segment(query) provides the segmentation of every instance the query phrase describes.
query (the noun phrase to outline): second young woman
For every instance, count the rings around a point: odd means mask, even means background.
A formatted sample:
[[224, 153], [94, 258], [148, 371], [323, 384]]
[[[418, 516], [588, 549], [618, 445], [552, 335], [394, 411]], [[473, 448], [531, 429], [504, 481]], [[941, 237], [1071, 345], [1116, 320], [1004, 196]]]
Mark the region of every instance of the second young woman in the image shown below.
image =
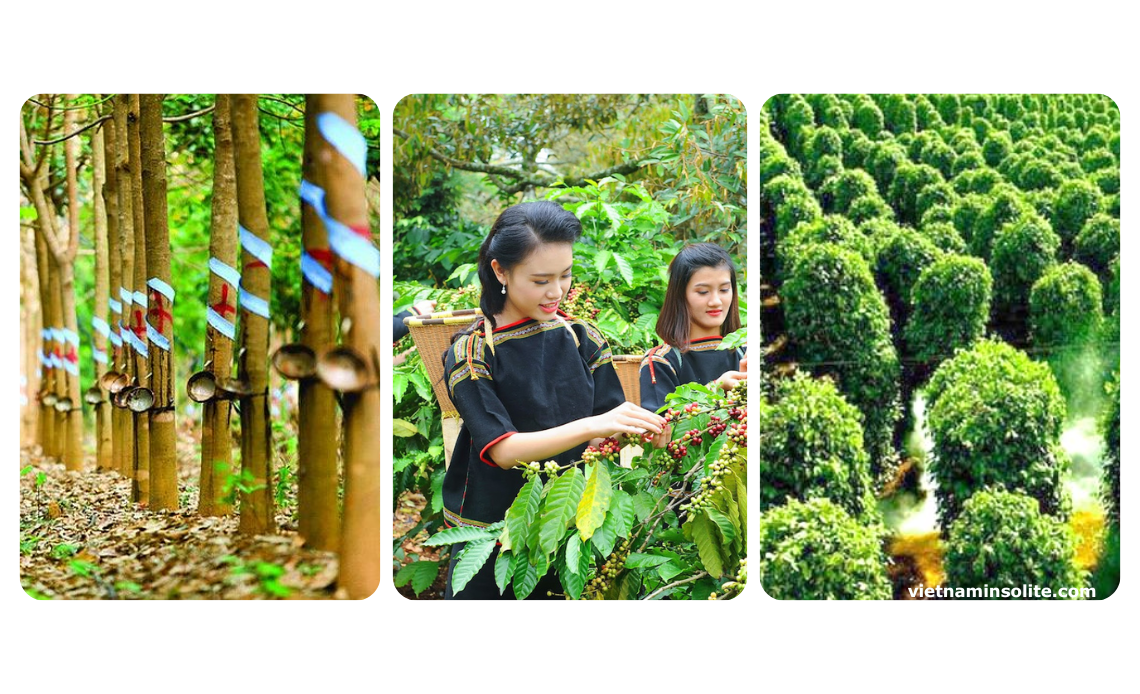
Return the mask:
[[[481, 527], [501, 520], [525, 480], [516, 466], [527, 462], [552, 460], [564, 465], [579, 459], [589, 440], [621, 433], [663, 432], [664, 418], [625, 400], [608, 345], [594, 326], [560, 312], [559, 304], [570, 288], [574, 243], [582, 233], [578, 219], [557, 204], [546, 201], [517, 204], [502, 212], [479, 250], [478, 271], [482, 289], [480, 305], [484, 317], [457, 338], [443, 357], [449, 393], [463, 421], [443, 487], [445, 521], [451, 526], [465, 525]], [[493, 576], [494, 556], [458, 595], [452, 591], [452, 578], [459, 547], [455, 547], [445, 597], [449, 599], [496, 599], [501, 597]], [[538, 599], [562, 592], [555, 572], [551, 571], [531, 594]]]
[[741, 327], [735, 265], [728, 253], [713, 243], [700, 243], [684, 247], [670, 264], [666, 296], [655, 330], [664, 343], [650, 350], [642, 361], [640, 369], [641, 405], [648, 410], [657, 411], [664, 405], [666, 396], [685, 383], [715, 384], [727, 391], [746, 378], [747, 358], [742, 350], [720, 350], [722, 337]]

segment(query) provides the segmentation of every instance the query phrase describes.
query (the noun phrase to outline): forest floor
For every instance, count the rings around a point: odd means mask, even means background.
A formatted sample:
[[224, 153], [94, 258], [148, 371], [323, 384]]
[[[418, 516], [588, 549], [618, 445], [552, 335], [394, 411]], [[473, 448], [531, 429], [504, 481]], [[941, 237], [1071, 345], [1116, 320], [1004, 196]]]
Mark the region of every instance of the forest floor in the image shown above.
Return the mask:
[[[420, 522], [422, 510], [426, 507], [426, 499], [421, 493], [405, 492], [398, 500], [393, 519], [393, 538], [399, 538], [415, 527]], [[401, 543], [404, 559], [398, 564], [405, 565], [415, 556], [420, 561], [439, 562], [441, 548], [424, 547], [422, 543], [427, 540], [428, 534], [426, 530]], [[417, 595], [410, 583], [397, 588], [401, 595], [409, 599], [443, 599], [447, 571], [446, 566], [440, 566], [439, 572], [433, 583]], [[400, 566], [394, 566], [394, 572], [399, 570]]]
[[277, 506], [278, 534], [251, 536], [238, 533], [238, 516], [202, 517], [197, 514], [198, 446], [194, 432], [183, 430], [178, 437], [180, 508], [176, 511], [151, 511], [130, 500], [130, 481], [111, 471], [95, 471], [92, 459], [84, 472], [67, 472], [62, 464], [24, 448], [21, 455], [20, 508], [20, 580], [25, 591], [36, 599], [327, 599], [336, 597], [337, 555], [303, 548], [294, 520], [295, 498]]

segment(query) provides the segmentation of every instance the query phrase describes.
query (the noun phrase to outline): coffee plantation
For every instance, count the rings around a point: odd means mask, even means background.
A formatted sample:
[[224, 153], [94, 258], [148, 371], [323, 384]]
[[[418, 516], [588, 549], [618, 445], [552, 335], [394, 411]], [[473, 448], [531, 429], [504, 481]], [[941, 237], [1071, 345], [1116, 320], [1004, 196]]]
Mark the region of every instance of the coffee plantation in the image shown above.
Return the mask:
[[[1085, 586], [1084, 570], [1096, 570], [1097, 598], [1114, 589], [1119, 566], [1119, 112], [1109, 98], [1093, 95], [784, 95], [771, 98], [762, 109], [759, 151], [761, 256], [765, 364], [775, 379], [760, 408], [759, 470], [765, 546], [754, 570], [770, 593], [788, 598], [889, 597], [865, 562], [888, 570], [896, 597], [907, 597], [907, 588], [944, 580], [945, 588], [1016, 581], [1052, 582], [1052, 588]], [[946, 571], [918, 572], [916, 556], [884, 553], [883, 547], [919, 545]], [[856, 491], [867, 475], [876, 504], [868, 513]], [[851, 561], [818, 566], [820, 549], [850, 555]], [[1072, 464], [1072, 445], [1096, 452]], [[1100, 495], [1070, 492], [1100, 483]]]

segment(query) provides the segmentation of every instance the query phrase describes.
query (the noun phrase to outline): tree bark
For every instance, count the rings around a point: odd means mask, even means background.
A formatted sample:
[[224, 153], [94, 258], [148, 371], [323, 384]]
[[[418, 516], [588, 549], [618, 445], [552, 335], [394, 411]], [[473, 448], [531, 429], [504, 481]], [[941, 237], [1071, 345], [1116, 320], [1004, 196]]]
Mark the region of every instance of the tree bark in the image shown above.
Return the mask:
[[[67, 249], [62, 245], [55, 222], [55, 212], [46, 196], [47, 170], [46, 165], [34, 164], [30, 143], [21, 120], [21, 179], [37, 213], [35, 226], [36, 234], [37, 264], [40, 276], [41, 298], [44, 308], [44, 329], [43, 334], [45, 359], [50, 360], [49, 375], [43, 392], [52, 396], [57, 401], [67, 396], [67, 381], [64, 366], [65, 349], [63, 312], [61, 300], [59, 274], [60, 262], [66, 259]], [[67, 416], [41, 400], [41, 415], [49, 419], [45, 424], [44, 455], [55, 458], [65, 458], [67, 451]]]
[[178, 509], [179, 497], [175, 443], [175, 403], [173, 385], [172, 351], [174, 344], [173, 315], [175, 296], [171, 286], [170, 249], [167, 200], [166, 159], [162, 118], [162, 94], [147, 94], [140, 96], [140, 120], [139, 129], [147, 253], [146, 284], [144, 291], [148, 297], [147, 336], [152, 373], [151, 386], [155, 402], [149, 413], [149, 457], [150, 471], [149, 508], [154, 509]]
[[[83, 469], [84, 456], [83, 441], [83, 414], [78, 353], [79, 346], [74, 274], [74, 261], [78, 253], [79, 219], [77, 168], [78, 139], [71, 138], [64, 142], [68, 214], [67, 242], [61, 255], [57, 257], [62, 307], [62, 326], [65, 330], [65, 340], [63, 357], [66, 385], [66, 395], [72, 406], [64, 413], [66, 432], [64, 463], [68, 470], [78, 471]], [[73, 131], [77, 111], [69, 107], [64, 113], [64, 133]], [[68, 95], [68, 102], [73, 101], [75, 95]]]
[[[105, 138], [103, 129], [94, 129], [91, 136], [93, 168], [93, 179], [92, 194], [94, 207], [95, 251], [95, 291], [92, 330], [93, 363], [96, 385], [108, 368], [109, 358], [107, 325], [109, 282], [109, 259], [107, 213], [104, 197], [106, 187]], [[105, 470], [112, 468], [112, 432], [109, 403], [103, 397], [95, 407], [96, 469]]]
[[[65, 362], [67, 343], [63, 336], [64, 320], [64, 311], [61, 292], [60, 267], [53, 254], [49, 259], [49, 289], [52, 305], [52, 330], [53, 334], [52, 345], [54, 366], [53, 391], [57, 405], [67, 396], [67, 376]], [[68, 453], [68, 440], [69, 434], [67, 414], [53, 408], [55, 440], [53, 446], [53, 456], [65, 464]]]
[[21, 360], [23, 372], [22, 393], [21, 446], [42, 445], [39, 427], [39, 404], [36, 396], [39, 391], [43, 370], [40, 359], [41, 352], [39, 339], [42, 309], [39, 297], [34, 236], [34, 230], [20, 227], [21, 260]]
[[[109, 337], [110, 345], [108, 349], [109, 369], [122, 373], [127, 370], [124, 360], [124, 345], [121, 337], [122, 317], [121, 290], [122, 284], [122, 257], [119, 221], [120, 217], [117, 150], [118, 146], [116, 124], [113, 119], [104, 122], [102, 129], [104, 140], [106, 182], [103, 189], [103, 197], [106, 209], [108, 252], [108, 275]], [[124, 469], [124, 433], [123, 410], [110, 406], [112, 447], [111, 469], [121, 474]], [[108, 402], [111, 396], [107, 393]]]
[[[309, 377], [298, 382], [298, 516], [299, 532], [308, 547], [336, 552], [340, 539], [339, 481], [337, 459], [338, 447], [331, 444], [338, 439], [335, 392], [318, 379]], [[317, 355], [322, 353], [334, 343], [334, 311], [331, 297], [302, 277], [300, 341]], [[302, 247], [311, 260], [331, 273], [331, 253], [329, 249], [327, 234], [315, 208], [309, 204], [302, 204]], [[321, 187], [325, 186], [315, 159], [320, 137], [316, 129], [315, 116], [318, 108], [314, 97], [309, 95], [306, 102], [304, 151], [302, 172], [305, 180]]]
[[[121, 255], [119, 296], [122, 304], [122, 322], [119, 327], [122, 341], [122, 370], [129, 376], [132, 383], [137, 382], [132, 331], [134, 292], [135, 243], [133, 201], [133, 178], [130, 172], [130, 153], [127, 121], [129, 117], [130, 100], [128, 95], [122, 94], [115, 97], [114, 114], [114, 128], [116, 135], [116, 173], [118, 197], [119, 246]], [[132, 498], [137, 498], [137, 484], [134, 480], [136, 463], [135, 418], [129, 410], [118, 409], [122, 423], [121, 430], [120, 450], [121, 474], [132, 481]]]
[[54, 365], [56, 350], [51, 331], [56, 321], [55, 311], [56, 301], [53, 297], [50, 277], [52, 261], [43, 234], [37, 231], [35, 237], [37, 276], [40, 299], [42, 321], [41, 336], [41, 353], [44, 359], [41, 388], [39, 392], [40, 412], [40, 439], [42, 454], [47, 457], [58, 457], [58, 441], [56, 433], [57, 414], [53, 407], [44, 402], [43, 395], [56, 393], [55, 379], [57, 370]]
[[241, 494], [239, 530], [247, 534], [262, 534], [276, 532], [272, 494], [272, 471], [270, 466], [271, 444], [268, 404], [268, 306], [270, 298], [270, 275], [271, 249], [267, 253], [256, 250], [259, 244], [267, 248], [269, 230], [265, 204], [256, 95], [233, 95], [231, 101], [232, 128], [234, 141], [239, 223], [247, 235], [242, 241], [240, 350], [237, 376], [253, 393], [241, 402], [241, 449], [243, 482], [250, 490]]
[[[216, 260], [229, 268], [236, 267], [237, 197], [229, 95], [219, 94], [216, 99], [213, 121], [214, 147], [214, 165], [210, 241], [211, 264]], [[226, 515], [232, 512], [231, 506], [223, 497], [225, 484], [232, 472], [232, 443], [230, 431], [231, 406], [229, 401], [215, 398], [203, 404], [199, 513], [205, 516]], [[213, 373], [216, 383], [228, 379], [232, 373], [233, 333], [228, 336], [208, 322], [206, 332], [207, 369]], [[218, 272], [210, 271], [207, 308], [232, 325], [237, 319], [237, 287], [229, 284]]]
[[[380, 516], [381, 458], [378, 443], [382, 438], [380, 392], [377, 386], [344, 396], [345, 495], [338, 584], [351, 598], [362, 599], [372, 594], [378, 586], [382, 572], [383, 554], [380, 544], [381, 525]], [[344, 317], [342, 341], [364, 359], [374, 383], [378, 384], [381, 343], [381, 311], [377, 278], [339, 254], [334, 259], [334, 282], [340, 313]], [[325, 182], [328, 215], [371, 241], [363, 173], [323, 136], [318, 145], [316, 159], [320, 179]], [[318, 119], [330, 114], [338, 116], [354, 129], [356, 124], [355, 98], [351, 95], [318, 95], [315, 100]]]
[[[150, 362], [145, 325], [148, 308], [146, 293], [147, 265], [149, 250], [146, 246], [145, 229], [145, 211], [143, 195], [141, 156], [141, 141], [139, 131], [139, 95], [131, 94], [128, 101], [127, 128], [129, 159], [128, 171], [131, 179], [131, 209], [133, 220], [134, 248], [132, 325], [136, 341], [135, 360], [135, 373], [138, 386], [152, 388]], [[134, 432], [135, 452], [132, 499], [144, 505], [149, 505], [150, 476], [150, 429], [149, 414], [145, 412], [133, 415], [135, 428]]]

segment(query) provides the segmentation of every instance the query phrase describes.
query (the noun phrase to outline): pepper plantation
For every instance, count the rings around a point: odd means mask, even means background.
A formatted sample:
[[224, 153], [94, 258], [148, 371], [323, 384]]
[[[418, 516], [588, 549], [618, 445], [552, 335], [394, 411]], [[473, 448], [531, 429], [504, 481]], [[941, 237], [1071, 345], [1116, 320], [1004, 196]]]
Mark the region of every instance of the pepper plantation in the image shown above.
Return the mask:
[[[501, 596], [529, 598], [544, 575], [555, 573], [566, 599], [729, 599], [746, 584], [747, 386], [726, 393], [698, 384], [682, 385], [666, 403], [674, 441], [658, 450], [637, 439], [606, 439], [569, 465], [539, 460], [515, 469], [526, 480], [503, 519], [484, 527], [445, 527], [442, 487], [450, 453], [460, 424], [439, 368], [450, 335], [471, 322], [481, 292], [475, 266], [481, 244], [497, 214], [515, 202], [553, 200], [581, 220], [583, 235], [574, 248], [573, 283], [560, 308], [597, 326], [611, 348], [627, 400], [638, 403], [637, 368], [646, 351], [660, 342], [654, 330], [664, 299], [670, 261], [686, 243], [713, 242], [728, 251], [737, 265], [742, 318], [746, 326], [746, 135], [744, 107], [732, 97], [716, 95], [412, 95], [399, 102], [394, 115], [394, 288], [397, 313], [429, 299], [437, 302], [432, 316], [406, 318], [411, 333], [394, 344], [393, 577], [405, 597], [442, 598], [450, 560], [456, 559], [453, 587], [457, 592], [490, 561]], [[743, 329], [724, 339], [724, 348], [741, 348], [747, 336]]]
[[751, 572], [777, 598], [1012, 597], [988, 592], [1030, 586], [1104, 599], [1119, 583], [1120, 487], [1120, 237], [1119, 114], [1113, 101], [1097, 95], [789, 95], [775, 96], [764, 105], [760, 138], [761, 333], [767, 376], [756, 418], [759, 452], [750, 479], [760, 490], [758, 553]]
[[373, 102], [351, 95], [42, 95], [27, 100], [20, 122], [21, 393], [20, 546], [21, 586], [34, 598], [365, 598], [377, 588], [384, 560], [380, 550], [379, 361], [379, 254], [374, 245], [378, 113]]

